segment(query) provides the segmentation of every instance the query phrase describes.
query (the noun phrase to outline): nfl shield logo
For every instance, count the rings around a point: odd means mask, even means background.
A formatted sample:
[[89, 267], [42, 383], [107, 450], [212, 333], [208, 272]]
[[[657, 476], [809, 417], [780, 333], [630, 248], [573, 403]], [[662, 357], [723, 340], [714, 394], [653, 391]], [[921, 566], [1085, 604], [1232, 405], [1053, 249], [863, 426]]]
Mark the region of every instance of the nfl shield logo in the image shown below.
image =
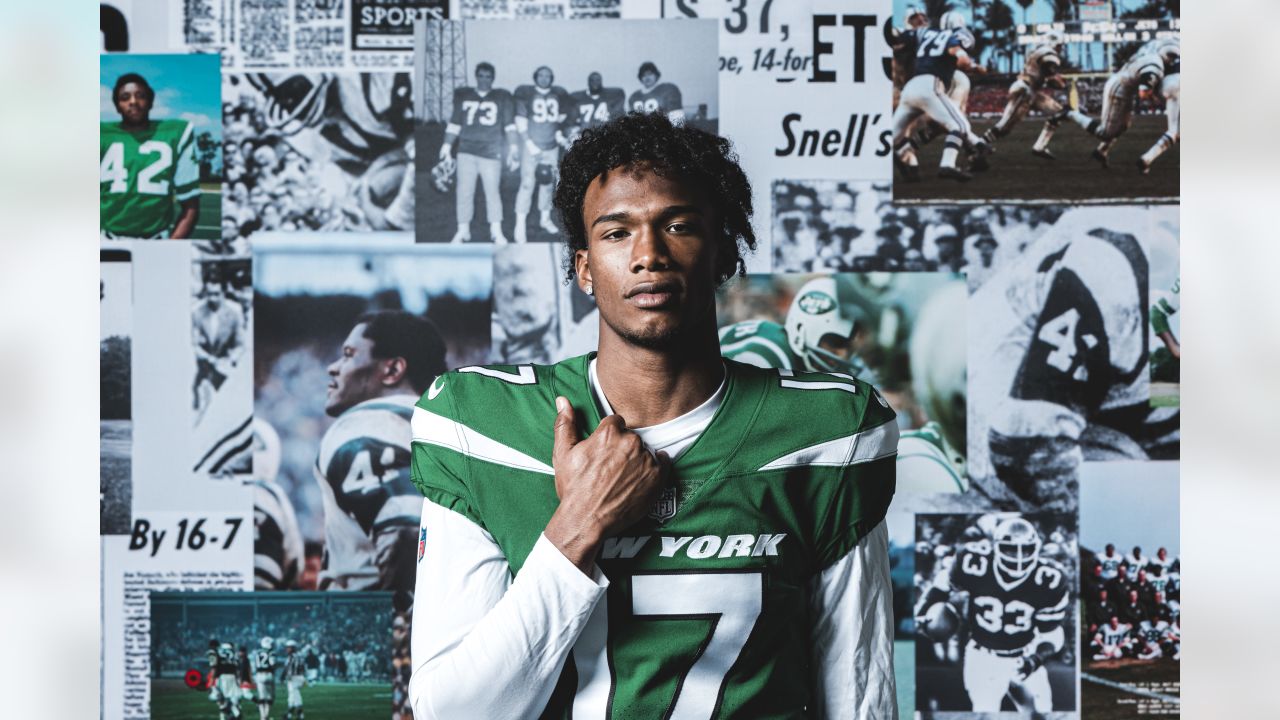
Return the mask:
[[649, 517], [659, 522], [665, 522], [676, 514], [677, 504], [676, 488], [668, 487], [663, 489], [648, 514]]
[[427, 534], [426, 527], [420, 529], [420, 534], [419, 538], [417, 558], [419, 562], [423, 559], [425, 552], [425, 542]]

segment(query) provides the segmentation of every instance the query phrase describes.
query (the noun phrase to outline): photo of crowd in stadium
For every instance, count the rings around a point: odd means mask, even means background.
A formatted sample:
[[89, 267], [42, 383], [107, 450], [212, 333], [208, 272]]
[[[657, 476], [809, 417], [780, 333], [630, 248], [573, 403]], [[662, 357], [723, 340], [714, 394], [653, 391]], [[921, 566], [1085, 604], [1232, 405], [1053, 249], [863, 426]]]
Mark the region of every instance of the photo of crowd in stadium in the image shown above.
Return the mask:
[[885, 26], [885, 39], [893, 53], [895, 199], [901, 202], [959, 201], [1114, 202], [1174, 201], [1179, 195], [1180, 22], [1177, 2], [1162, 0], [1038, 3], [997, 0], [975, 3], [895, 1], [893, 22]]

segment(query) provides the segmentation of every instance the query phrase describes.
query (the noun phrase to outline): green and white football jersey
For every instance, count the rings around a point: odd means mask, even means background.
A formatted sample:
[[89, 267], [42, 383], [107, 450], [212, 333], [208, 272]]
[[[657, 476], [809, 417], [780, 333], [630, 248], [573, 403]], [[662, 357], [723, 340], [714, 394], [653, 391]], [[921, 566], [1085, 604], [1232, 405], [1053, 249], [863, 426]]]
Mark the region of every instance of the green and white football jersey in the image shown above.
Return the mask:
[[1177, 336], [1178, 332], [1176, 317], [1180, 306], [1180, 277], [1168, 291], [1155, 293], [1155, 301], [1150, 310], [1150, 319], [1152, 330], [1156, 335], [1172, 332]]
[[[859, 541], [882, 522], [894, 492], [897, 431], [894, 412], [871, 386], [846, 375], [763, 369], [728, 360], [723, 400], [707, 428], [673, 463], [673, 491], [658, 500], [648, 518], [604, 542], [597, 564], [608, 580], [602, 627], [587, 626], [566, 663], [542, 717], [677, 718], [802, 718], [812, 713], [816, 670], [811, 663], [815, 579], [851, 552]], [[602, 415], [589, 382], [590, 354], [551, 365], [466, 367], [440, 376], [418, 403], [414, 418], [413, 481], [430, 501], [464, 516], [484, 530], [501, 549], [518, 584], [520, 570], [558, 505], [552, 459], [555, 396], [564, 395], [574, 406], [584, 438], [598, 426]], [[582, 705], [599, 702], [596, 712], [582, 713]], [[579, 677], [579, 667], [594, 669], [589, 678]]]
[[785, 329], [782, 325], [773, 322], [757, 320], [734, 323], [718, 330], [722, 356], [762, 368], [804, 369], [803, 360], [791, 350]]
[[186, 120], [151, 121], [145, 130], [132, 131], [124, 129], [119, 122], [102, 122], [100, 126], [100, 224], [103, 231], [117, 237], [148, 238], [158, 236], [171, 228], [177, 217], [177, 203], [199, 195], [199, 174], [193, 128]]

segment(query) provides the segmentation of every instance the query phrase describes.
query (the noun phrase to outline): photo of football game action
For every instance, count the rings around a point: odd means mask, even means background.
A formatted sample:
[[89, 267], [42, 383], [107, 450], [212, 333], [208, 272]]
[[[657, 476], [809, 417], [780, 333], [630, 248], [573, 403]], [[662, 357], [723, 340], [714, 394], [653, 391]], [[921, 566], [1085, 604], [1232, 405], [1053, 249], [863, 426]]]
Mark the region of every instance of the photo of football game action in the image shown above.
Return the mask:
[[222, 130], [219, 95], [220, 75], [217, 55], [143, 55], [103, 54], [100, 59], [100, 232], [104, 239], [171, 239], [216, 240], [221, 234]]
[[893, 54], [894, 108], [893, 125], [894, 199], [899, 202], [1174, 202], [1179, 196], [1180, 21], [1177, 2], [1162, 0], [1103, 0], [1085, 3], [1038, 3], [1004, 0], [973, 4], [895, 0], [893, 21], [884, 26], [885, 39]]
[[560, 241], [563, 232], [552, 212], [552, 192], [557, 180], [559, 157], [583, 132], [628, 112], [658, 113], [712, 132], [718, 128], [717, 26], [714, 22], [544, 20], [521, 22], [443, 21], [423, 20], [415, 27], [421, 92], [417, 105], [417, 242], [521, 242]]
[[832, 275], [751, 275], [730, 281], [719, 289], [717, 307], [721, 355], [747, 364], [796, 372], [822, 372], [849, 375], [873, 383], [896, 412], [900, 433], [897, 459], [897, 496], [963, 492], [969, 487], [966, 475], [966, 371], [964, 354], [958, 350], [966, 344], [965, 290], [963, 277], [950, 273], [844, 273]]
[[1009, 711], [1043, 717], [1052, 712], [1076, 711], [1076, 591], [1077, 543], [1075, 515], [1048, 513], [993, 513], [989, 514], [921, 514], [916, 516], [915, 576], [916, 708], [924, 718], [951, 711], [970, 711], [984, 716]]
[[151, 592], [150, 599], [150, 638], [151, 695], [150, 716], [156, 720], [204, 718], [259, 720], [341, 719], [384, 716], [392, 702], [393, 609], [390, 592], [324, 593]]
[[[436, 376], [448, 368], [487, 362], [490, 350], [492, 247], [458, 248], [405, 244], [399, 234], [331, 234], [306, 243], [281, 232], [255, 237], [255, 291], [258, 306], [255, 333], [257, 451], [255, 455], [259, 540], [255, 545], [258, 588], [291, 589], [413, 591], [421, 496], [409, 480], [411, 410]], [[296, 548], [304, 547], [300, 568]], [[302, 540], [290, 537], [294, 525]]]
[[105, 249], [100, 250], [100, 535], [129, 533], [131, 525], [132, 479], [132, 364], [131, 359], [132, 309], [132, 271], [131, 254], [127, 249]]
[[1038, 509], [1071, 512], [1077, 508], [1080, 464], [1085, 461], [1177, 457], [1180, 438], [1168, 408], [1151, 408], [1148, 334], [1150, 248], [1178, 232], [1178, 208], [1170, 206], [1071, 207], [1002, 243], [989, 276], [969, 297], [969, 472], [973, 487], [993, 508], [1026, 511]]
[[1180, 605], [1179, 468], [1176, 462], [1089, 464], [1083, 469], [1081, 488], [1081, 594], [1085, 614], [1081, 625], [1082, 711], [1085, 717], [1109, 720], [1141, 716], [1178, 715], [1180, 707]]
[[413, 105], [410, 73], [380, 72], [285, 72], [225, 74], [222, 81], [226, 203], [221, 236], [228, 242], [262, 231], [378, 231], [411, 229], [413, 220]]
[[592, 351], [597, 347], [599, 317], [594, 300], [574, 284], [565, 282], [565, 259], [567, 248], [563, 243], [541, 243], [537, 244], [501, 246], [494, 249], [494, 299], [491, 334], [493, 346], [490, 362], [505, 364], [550, 364]]

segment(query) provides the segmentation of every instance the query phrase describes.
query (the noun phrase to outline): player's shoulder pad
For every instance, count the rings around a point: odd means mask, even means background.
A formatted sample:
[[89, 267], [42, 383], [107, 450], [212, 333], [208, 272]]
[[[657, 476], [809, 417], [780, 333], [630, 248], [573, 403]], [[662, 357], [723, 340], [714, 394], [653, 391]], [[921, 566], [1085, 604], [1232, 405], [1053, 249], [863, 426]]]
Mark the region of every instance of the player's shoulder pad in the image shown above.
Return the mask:
[[343, 412], [326, 431], [321, 440], [318, 456], [318, 463], [322, 470], [327, 470], [330, 463], [341, 450], [355, 446], [367, 447], [377, 445], [407, 447], [410, 438], [409, 427], [413, 412], [413, 395], [401, 395], [364, 401]]

